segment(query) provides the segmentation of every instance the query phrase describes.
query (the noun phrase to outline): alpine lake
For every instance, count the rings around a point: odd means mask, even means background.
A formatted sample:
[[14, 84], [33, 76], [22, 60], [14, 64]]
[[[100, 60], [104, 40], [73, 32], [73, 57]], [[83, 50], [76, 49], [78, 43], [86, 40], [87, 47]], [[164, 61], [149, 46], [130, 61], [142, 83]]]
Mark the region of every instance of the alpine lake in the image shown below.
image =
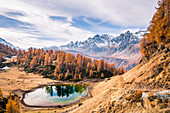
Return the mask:
[[72, 104], [77, 102], [87, 95], [88, 89], [88, 84], [54, 84], [56, 85], [51, 85], [35, 89], [34, 91], [29, 92], [24, 95], [23, 102], [25, 105], [35, 107], [48, 107], [63, 106]]

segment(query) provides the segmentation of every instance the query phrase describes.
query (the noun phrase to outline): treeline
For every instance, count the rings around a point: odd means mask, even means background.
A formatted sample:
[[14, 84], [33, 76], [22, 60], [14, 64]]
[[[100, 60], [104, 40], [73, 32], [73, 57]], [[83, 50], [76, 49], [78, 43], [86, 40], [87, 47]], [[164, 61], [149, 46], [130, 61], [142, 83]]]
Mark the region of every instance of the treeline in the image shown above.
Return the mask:
[[159, 48], [164, 49], [170, 41], [170, 29], [169, 14], [169, 5], [168, 0], [159, 0], [158, 3], [158, 8], [156, 8], [157, 10], [152, 19], [148, 28], [149, 33], [146, 34], [143, 39], [141, 43], [140, 44], [141, 48], [141, 52], [143, 56], [149, 59], [152, 54], [156, 52]]
[[17, 50], [14, 48], [9, 47], [11, 46], [5, 45], [0, 43], [0, 66], [4, 60], [5, 61], [6, 60], [2, 57], [5, 56], [10, 57], [16, 55], [17, 54]]
[[58, 51], [48, 50], [44, 51], [43, 49], [37, 49], [29, 48], [28, 51], [22, 50], [24, 51], [19, 50], [17, 56], [17, 63], [20, 68], [24, 67], [24, 70], [29, 73], [30, 72], [37, 73], [43, 75], [44, 77], [48, 77], [53, 79], [66, 80], [70, 79], [71, 80], [81, 80], [85, 78], [101, 78], [110, 77], [114, 75], [120, 75], [124, 73], [124, 69], [122, 68], [116, 69], [115, 64], [111, 64], [106, 61], [106, 62], [102, 59], [98, 60], [94, 59], [93, 60], [89, 58], [82, 55], [78, 54], [76, 56], [72, 54], [63, 52], [64, 51]]

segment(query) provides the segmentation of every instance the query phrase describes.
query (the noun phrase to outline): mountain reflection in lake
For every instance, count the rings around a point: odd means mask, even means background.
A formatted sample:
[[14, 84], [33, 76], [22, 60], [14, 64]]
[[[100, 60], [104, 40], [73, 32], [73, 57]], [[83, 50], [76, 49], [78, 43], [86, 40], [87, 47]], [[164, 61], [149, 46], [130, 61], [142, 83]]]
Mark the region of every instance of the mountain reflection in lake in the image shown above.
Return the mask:
[[24, 99], [23, 100], [25, 104], [32, 106], [51, 106], [64, 105], [76, 102], [77, 101], [83, 97], [87, 94], [87, 85], [85, 84], [55, 84], [57, 85], [52, 85], [41, 88], [39, 88], [32, 92], [30, 92], [26, 94]]

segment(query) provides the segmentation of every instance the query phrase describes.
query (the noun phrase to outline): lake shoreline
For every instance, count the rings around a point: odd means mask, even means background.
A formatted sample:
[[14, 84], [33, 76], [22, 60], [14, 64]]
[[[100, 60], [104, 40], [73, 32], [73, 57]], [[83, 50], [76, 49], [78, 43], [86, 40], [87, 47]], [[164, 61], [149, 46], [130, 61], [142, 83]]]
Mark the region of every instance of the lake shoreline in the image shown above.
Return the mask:
[[[22, 109], [31, 110], [48, 109], [61, 108], [70, 107], [71, 105], [75, 105], [80, 103], [85, 100], [91, 97], [91, 95], [92, 97], [91, 92], [95, 84], [101, 82], [101, 80], [98, 80], [94, 82], [94, 78], [93, 80], [86, 79], [85, 81], [80, 81], [76, 82], [72, 81], [59, 81], [47, 84], [43, 84], [36, 87], [34, 87], [26, 91], [24, 91], [20, 89], [15, 90], [12, 92], [20, 97], [21, 106], [24, 108]], [[30, 92], [35, 91], [36, 89], [52, 85], [59, 84], [83, 84], [81, 83], [87, 84], [89, 85], [87, 91], [86, 95], [74, 102], [67, 104], [63, 105], [47, 106], [41, 106], [29, 105], [24, 102], [25, 95]]]
[[[48, 84], [41, 85], [37, 87], [31, 89], [27, 91], [23, 91], [23, 93], [20, 101], [22, 102], [20, 103], [26, 107], [37, 108], [60, 108], [72, 105], [73, 104], [75, 104], [79, 102], [83, 99], [88, 96], [90, 92], [89, 93], [89, 89], [92, 89], [92, 83], [83, 82], [83, 81], [76, 82], [62, 81], [58, 81], [60, 82], [56, 82]], [[25, 95], [30, 92], [34, 91], [39, 88], [41, 88], [52, 85], [61, 84], [83, 84], [81, 83], [88, 84], [89, 85], [87, 91], [86, 95], [74, 102], [69, 103], [64, 105], [60, 105], [48, 106], [43, 106], [29, 105], [24, 102]], [[15, 90], [14, 93], [15, 95]]]
[[[58, 83], [66, 83], [64, 84], [73, 83], [85, 83], [89, 84], [88, 91], [87, 95], [77, 102], [73, 104], [63, 107], [60, 109], [58, 109], [63, 111], [63, 110], [68, 108], [69, 109], [73, 109], [78, 106], [79, 106], [78, 104], [89, 98], [91, 98], [91, 94], [90, 93], [92, 90], [95, 84], [99, 83], [99, 82], [103, 81], [103, 79], [97, 80], [99, 79], [85, 79], [82, 81], [74, 82], [76, 81], [63, 81], [53, 80], [48, 78], [44, 78], [41, 76], [36, 74], [30, 73], [27, 74], [26, 72], [22, 71], [19, 70], [18, 67], [14, 66], [13, 68], [12, 66], [10, 70], [2, 71], [0, 71], [0, 88], [2, 89], [4, 96], [4, 97], [8, 97], [10, 91], [11, 91], [21, 99], [22, 99], [23, 94], [28, 92], [37, 88], [44, 87], [48, 85], [52, 85]], [[22, 107], [22, 111], [26, 112], [29, 111], [38, 111], [42, 109], [47, 110], [53, 110], [56, 108], [60, 108], [58, 107], [51, 107], [53, 108], [47, 107], [39, 107], [41, 108], [35, 107], [27, 107], [21, 104]]]

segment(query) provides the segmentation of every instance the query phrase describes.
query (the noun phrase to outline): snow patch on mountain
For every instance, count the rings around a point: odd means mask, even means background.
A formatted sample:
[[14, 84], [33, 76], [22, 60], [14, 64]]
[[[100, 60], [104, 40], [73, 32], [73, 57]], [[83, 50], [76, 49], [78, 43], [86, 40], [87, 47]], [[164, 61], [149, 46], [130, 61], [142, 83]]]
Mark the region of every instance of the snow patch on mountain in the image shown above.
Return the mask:
[[100, 35], [95, 35], [92, 39], [91, 37], [86, 40], [82, 42], [76, 41], [75, 44], [72, 40], [69, 44], [60, 46], [59, 48], [63, 50], [74, 50], [78, 51], [82, 50], [86, 53], [101, 55], [102, 52], [106, 53], [104, 55], [110, 56], [118, 52], [121, 52], [126, 49], [129, 45], [133, 45], [138, 44], [141, 42], [141, 38], [144, 34], [146, 32], [142, 31], [134, 33], [129, 32], [131, 31], [126, 31], [128, 32], [123, 33], [116, 37], [111, 36], [106, 34]]

